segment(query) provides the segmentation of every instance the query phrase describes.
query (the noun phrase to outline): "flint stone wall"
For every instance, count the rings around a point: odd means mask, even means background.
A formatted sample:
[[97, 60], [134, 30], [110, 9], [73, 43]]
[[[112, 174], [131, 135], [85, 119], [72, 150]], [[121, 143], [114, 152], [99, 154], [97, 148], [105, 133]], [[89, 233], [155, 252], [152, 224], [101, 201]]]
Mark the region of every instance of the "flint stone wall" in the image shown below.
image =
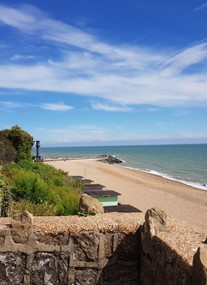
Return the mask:
[[[93, 217], [78, 217], [70, 218], [66, 217], [52, 218], [35, 218], [34, 224], [31, 219], [17, 219], [10, 224], [7, 219], [2, 227], [0, 223], [0, 285], [40, 285], [44, 284], [49, 285], [121, 285], [169, 285], [174, 284], [179, 285], [204, 285], [203, 281], [197, 284], [192, 284], [192, 264], [188, 263], [157, 236], [151, 236], [150, 233], [145, 231], [142, 222], [143, 218], [143, 214], [115, 214], [106, 214]], [[60, 221], [64, 221], [64, 228], [59, 226]], [[82, 227], [77, 227], [79, 223]], [[49, 227], [52, 223], [53, 227]]]

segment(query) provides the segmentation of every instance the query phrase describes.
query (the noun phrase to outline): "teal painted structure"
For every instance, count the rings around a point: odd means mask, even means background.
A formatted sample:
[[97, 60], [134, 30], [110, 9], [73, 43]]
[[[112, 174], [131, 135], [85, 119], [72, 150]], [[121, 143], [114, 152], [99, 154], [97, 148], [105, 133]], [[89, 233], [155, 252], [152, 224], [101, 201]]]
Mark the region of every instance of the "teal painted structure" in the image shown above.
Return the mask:
[[107, 206], [114, 206], [118, 205], [118, 195], [116, 196], [96, 196], [96, 199], [100, 201], [104, 207]]
[[112, 190], [86, 190], [85, 193], [95, 198], [101, 202], [104, 207], [111, 206], [117, 206], [118, 204], [118, 196], [121, 194], [117, 192]]

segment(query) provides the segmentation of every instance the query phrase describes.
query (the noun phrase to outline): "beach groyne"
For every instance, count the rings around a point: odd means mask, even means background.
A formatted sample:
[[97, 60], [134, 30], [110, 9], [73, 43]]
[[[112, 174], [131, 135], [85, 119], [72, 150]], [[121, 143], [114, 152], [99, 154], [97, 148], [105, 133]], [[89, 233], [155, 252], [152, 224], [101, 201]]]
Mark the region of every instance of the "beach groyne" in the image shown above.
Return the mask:
[[[186, 225], [170, 220], [167, 223], [164, 230], [159, 225], [160, 221], [149, 219], [149, 215], [144, 217], [142, 213], [121, 214], [117, 213], [104, 214], [91, 217], [33, 217], [26, 212], [13, 220], [0, 218], [0, 284], [15, 285], [28, 284], [39, 285], [44, 284], [53, 285], [57, 284], [66, 285], [78, 284], [99, 285], [169, 285], [206, 285], [205, 264], [199, 257], [199, 252], [204, 251], [206, 253], [206, 245], [202, 243], [204, 236], [194, 232]], [[193, 257], [197, 251], [197, 258]]]

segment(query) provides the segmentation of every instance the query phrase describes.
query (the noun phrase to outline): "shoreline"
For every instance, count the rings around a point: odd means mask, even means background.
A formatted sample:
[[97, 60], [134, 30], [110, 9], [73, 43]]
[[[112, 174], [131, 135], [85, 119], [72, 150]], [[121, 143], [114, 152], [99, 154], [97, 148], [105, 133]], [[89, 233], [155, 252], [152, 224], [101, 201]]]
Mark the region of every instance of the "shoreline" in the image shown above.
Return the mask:
[[[168, 180], [180, 183], [184, 185], [204, 191], [207, 191], [207, 185], [205, 184], [202, 185], [201, 183], [192, 181], [188, 181], [180, 178], [176, 178], [164, 173], [160, 173], [153, 170], [146, 170], [128, 166], [126, 166], [120, 163], [121, 164], [119, 164], [113, 163], [125, 169], [129, 169], [138, 171], [149, 174], [150, 175], [154, 175]], [[100, 161], [105, 159], [101, 157], [68, 157], [60, 158], [62, 157], [58, 158], [46, 158], [42, 161], [45, 162], [59, 161], [76, 160], [91, 160]]]
[[56, 160], [45, 162], [57, 168], [68, 172], [71, 176], [76, 175], [80, 175], [84, 177], [106, 186], [106, 189], [116, 191], [120, 193], [119, 200], [120, 204], [129, 204], [139, 209], [144, 212], [148, 209], [153, 207], [157, 207], [165, 211], [169, 216], [183, 220], [190, 224], [198, 231], [207, 233], [207, 214], [207, 192], [203, 190], [172, 180], [167, 179], [157, 175], [150, 173], [143, 172], [139, 170], [126, 168], [119, 165], [103, 163], [96, 161], [99, 159], [71, 159], [69, 160]]
[[186, 185], [190, 187], [198, 189], [198, 190], [207, 191], [207, 186], [202, 184], [198, 182], [188, 181], [177, 178], [175, 178], [163, 173], [164, 174], [155, 171], [149, 170], [150, 171], [139, 169], [140, 168], [135, 168], [126, 166], [122, 166], [120, 167], [127, 168], [133, 170], [135, 170], [152, 175], [153, 175], [164, 178], [165, 179], [176, 182]]

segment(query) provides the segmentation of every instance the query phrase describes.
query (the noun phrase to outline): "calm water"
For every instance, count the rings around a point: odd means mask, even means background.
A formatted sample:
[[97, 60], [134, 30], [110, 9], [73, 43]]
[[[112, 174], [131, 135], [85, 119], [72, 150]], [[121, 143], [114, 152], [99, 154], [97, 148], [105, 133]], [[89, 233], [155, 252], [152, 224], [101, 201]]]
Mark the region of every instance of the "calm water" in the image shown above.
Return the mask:
[[107, 154], [114, 155], [120, 159], [124, 160], [123, 167], [129, 167], [149, 172], [169, 178], [174, 180], [178, 180], [182, 182], [202, 189], [207, 190], [207, 144], [199, 145], [173, 145], [139, 146], [117, 146], [95, 147], [72, 147], [40, 148], [40, 155], [44, 158], [67, 157], [95, 157], [102, 154]]

